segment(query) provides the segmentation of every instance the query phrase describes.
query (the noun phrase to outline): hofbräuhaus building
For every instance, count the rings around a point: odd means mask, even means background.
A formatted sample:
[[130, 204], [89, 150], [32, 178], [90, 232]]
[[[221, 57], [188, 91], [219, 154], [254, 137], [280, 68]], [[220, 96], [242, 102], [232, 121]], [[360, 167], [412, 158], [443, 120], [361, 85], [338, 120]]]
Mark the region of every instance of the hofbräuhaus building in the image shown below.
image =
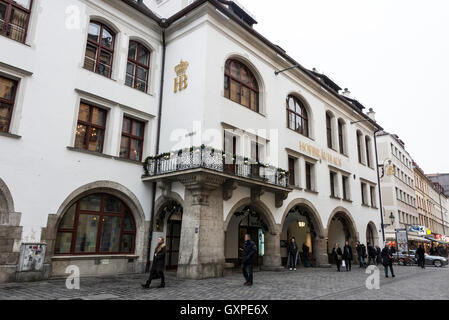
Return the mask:
[[[374, 133], [381, 129], [360, 103], [325, 75], [305, 68], [254, 29], [255, 18], [235, 1], [213, 0], [150, 0], [146, 1], [116, 0], [0, 0], [0, 282], [66, 276], [67, 266], [78, 266], [81, 276], [143, 272], [158, 237], [163, 236], [167, 243], [167, 268], [176, 270], [179, 277], [196, 279], [221, 276], [239, 264], [244, 234], [249, 233], [259, 247], [257, 264], [261, 269], [276, 270], [287, 264], [286, 242], [294, 236], [300, 246], [308, 244], [312, 266], [329, 266], [333, 261], [330, 253], [335, 243], [382, 242], [374, 138]], [[44, 257], [38, 264], [24, 269], [20, 250], [27, 247]]]

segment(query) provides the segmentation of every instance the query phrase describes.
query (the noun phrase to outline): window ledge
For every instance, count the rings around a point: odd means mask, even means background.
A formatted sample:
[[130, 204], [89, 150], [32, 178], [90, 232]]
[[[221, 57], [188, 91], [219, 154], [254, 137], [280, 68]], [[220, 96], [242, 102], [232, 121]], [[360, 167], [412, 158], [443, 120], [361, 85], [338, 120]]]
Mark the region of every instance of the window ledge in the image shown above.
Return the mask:
[[109, 159], [121, 161], [133, 164], [136, 164], [140, 166], [142, 165], [142, 162], [128, 159], [123, 158], [106, 154], [98, 152], [83, 149], [67, 146], [67, 149], [71, 151], [78, 152], [91, 155], [97, 156]]
[[140, 257], [138, 255], [130, 254], [108, 254], [106, 255], [58, 255], [52, 256], [51, 260], [82, 260], [101, 259], [136, 259]]
[[295, 190], [301, 191], [304, 190], [304, 189], [298, 186], [292, 185], [288, 186]]
[[330, 198], [333, 199], [338, 200], [342, 200], [342, 198], [334, 196], [331, 195]]
[[370, 206], [366, 204], [362, 204], [362, 207], [370, 208]]
[[371, 206], [372, 209], [379, 210], [379, 208], [375, 206]]
[[0, 136], [2, 136], [15, 139], [21, 139], [22, 137], [18, 135], [10, 133], [4, 132], [0, 132]]
[[353, 201], [348, 199], [342, 199], [344, 202], [353, 203]]
[[[286, 128], [291, 131], [302, 136], [303, 137], [304, 137], [310, 140], [316, 142], [314, 141], [316, 140], [311, 137], [305, 135], [295, 130], [294, 130], [287, 126]], [[309, 132], [310, 134], [310, 129]]]
[[319, 194], [319, 192], [317, 191], [312, 190], [308, 189], [304, 189], [305, 192], [315, 194]]

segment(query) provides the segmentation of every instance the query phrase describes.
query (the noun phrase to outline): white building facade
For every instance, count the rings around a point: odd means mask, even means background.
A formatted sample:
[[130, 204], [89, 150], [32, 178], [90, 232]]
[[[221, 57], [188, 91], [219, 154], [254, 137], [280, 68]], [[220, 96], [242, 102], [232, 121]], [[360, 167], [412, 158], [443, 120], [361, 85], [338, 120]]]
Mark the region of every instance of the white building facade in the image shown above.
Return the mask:
[[[285, 242], [293, 237], [310, 248], [310, 258], [314, 266], [325, 266], [333, 262], [329, 255], [335, 242], [369, 242], [382, 244], [374, 133], [382, 128], [366, 115], [358, 102], [339, 93], [340, 88], [326, 76], [299, 66], [278, 74], [274, 72], [298, 64], [252, 28], [254, 18], [234, 2], [209, 0], [188, 1], [174, 0], [145, 2], [153, 11], [136, 1], [61, 0], [56, 3], [40, 0], [21, 3], [30, 7], [21, 20], [25, 33], [3, 32], [0, 40], [0, 76], [2, 100], [0, 145], [1, 281], [17, 280], [18, 251], [21, 243], [43, 243], [47, 245], [44, 268], [36, 277], [63, 276], [68, 265], [79, 265], [82, 275], [142, 272], [158, 236], [166, 237], [168, 250], [167, 267], [177, 269], [179, 277], [195, 279], [222, 276], [226, 268], [238, 265], [243, 234], [250, 233], [259, 245], [258, 266], [277, 270], [286, 260]], [[17, 4], [9, 1], [0, 1], [8, 14]], [[11, 13], [1, 19], [13, 26], [19, 25]]]

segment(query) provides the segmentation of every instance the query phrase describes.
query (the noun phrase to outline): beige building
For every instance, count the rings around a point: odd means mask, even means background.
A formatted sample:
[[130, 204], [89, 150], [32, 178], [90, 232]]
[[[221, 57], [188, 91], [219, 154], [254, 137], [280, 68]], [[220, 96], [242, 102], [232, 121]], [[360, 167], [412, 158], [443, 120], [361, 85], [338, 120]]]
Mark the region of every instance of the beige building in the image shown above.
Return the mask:
[[[408, 229], [419, 224], [419, 218], [416, 206], [416, 199], [414, 185], [413, 160], [405, 148], [405, 144], [397, 135], [384, 132], [380, 132], [377, 137], [379, 164], [384, 166], [384, 174], [381, 180], [381, 186], [383, 205], [385, 233], [387, 242], [395, 239], [395, 229], [404, 228]], [[411, 233], [408, 239], [413, 240], [415, 236]]]

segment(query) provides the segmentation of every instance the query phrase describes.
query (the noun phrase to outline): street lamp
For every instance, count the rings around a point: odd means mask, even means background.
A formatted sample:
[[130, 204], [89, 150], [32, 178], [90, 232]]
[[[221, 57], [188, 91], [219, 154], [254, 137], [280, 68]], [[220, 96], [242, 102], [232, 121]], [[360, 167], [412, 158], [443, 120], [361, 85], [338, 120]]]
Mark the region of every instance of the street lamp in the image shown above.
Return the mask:
[[389, 217], [391, 222], [391, 225], [394, 227], [395, 216], [393, 212], [391, 212]]

